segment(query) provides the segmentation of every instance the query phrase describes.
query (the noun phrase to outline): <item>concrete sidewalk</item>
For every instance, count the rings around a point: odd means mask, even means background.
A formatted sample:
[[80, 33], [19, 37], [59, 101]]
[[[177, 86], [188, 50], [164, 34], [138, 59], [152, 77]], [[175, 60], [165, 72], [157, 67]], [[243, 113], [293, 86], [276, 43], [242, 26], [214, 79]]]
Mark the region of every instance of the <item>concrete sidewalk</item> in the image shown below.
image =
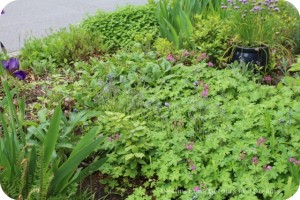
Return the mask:
[[109, 12], [114, 10], [119, 6], [124, 6], [128, 4], [137, 5], [142, 5], [147, 3], [147, 0], [18, 0], [5, 7], [5, 14], [0, 17], [0, 40], [5, 46], [8, 52], [14, 52], [19, 50], [24, 44], [25, 39], [29, 37], [41, 37], [50, 33], [63, 27], [67, 27], [71, 24], [75, 24], [79, 22], [89, 14], [91, 15], [99, 9]]

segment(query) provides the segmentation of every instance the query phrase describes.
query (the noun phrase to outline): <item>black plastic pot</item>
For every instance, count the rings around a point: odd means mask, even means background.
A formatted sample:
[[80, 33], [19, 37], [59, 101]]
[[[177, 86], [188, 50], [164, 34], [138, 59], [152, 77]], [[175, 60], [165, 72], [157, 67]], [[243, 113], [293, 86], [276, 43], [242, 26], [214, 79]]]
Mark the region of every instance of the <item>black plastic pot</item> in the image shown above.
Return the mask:
[[267, 46], [252, 48], [245, 48], [240, 46], [236, 46], [238, 47], [233, 48], [233, 54], [230, 62], [238, 61], [239, 62], [251, 63], [255, 64], [259, 66], [265, 66], [268, 64], [269, 58], [269, 50]]

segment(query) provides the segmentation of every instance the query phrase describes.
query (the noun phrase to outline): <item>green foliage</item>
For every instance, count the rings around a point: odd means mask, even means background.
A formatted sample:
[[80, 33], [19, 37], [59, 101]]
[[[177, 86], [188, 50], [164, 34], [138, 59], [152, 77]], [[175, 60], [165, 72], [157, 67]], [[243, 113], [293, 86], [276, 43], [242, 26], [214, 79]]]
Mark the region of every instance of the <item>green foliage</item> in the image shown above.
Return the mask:
[[[146, 122], [134, 121], [132, 116], [127, 116], [122, 113], [110, 112], [106, 111], [105, 114], [99, 120], [102, 128], [101, 131], [108, 139], [108, 141], [103, 147], [104, 150], [109, 150], [112, 152], [106, 156], [109, 158], [107, 163], [102, 166], [100, 170], [104, 173], [112, 175], [114, 177], [119, 177], [120, 175], [133, 178], [140, 174], [140, 166], [146, 165], [149, 161], [149, 150], [152, 148], [150, 142], [149, 138], [151, 133], [145, 125]], [[121, 166], [123, 167], [116, 167]]]
[[59, 67], [63, 67], [67, 65], [71, 64], [78, 60], [88, 60], [90, 56], [95, 55], [101, 55], [105, 50], [103, 44], [103, 40], [99, 37], [94, 37], [89, 33], [83, 29], [72, 25], [69, 29], [63, 29], [44, 38], [39, 38], [31, 39], [26, 42], [24, 46], [21, 50], [21, 56], [22, 67], [27, 68], [31, 68], [35, 73], [39, 74], [47, 72], [51, 72], [55, 70]]
[[136, 7], [130, 6], [122, 8], [114, 12], [110, 13], [105, 13], [101, 11], [94, 16], [89, 17], [85, 20], [81, 24], [83, 28], [94, 35], [99, 36], [99, 35], [103, 36], [104, 43], [108, 46], [110, 50], [114, 51], [122, 47], [130, 47], [134, 43], [136, 35], [142, 35], [143, 37], [147, 34], [149, 34], [154, 38], [158, 36], [158, 23], [155, 17], [154, 12], [154, 7], [150, 5]]
[[98, 128], [94, 127], [86, 134], [81, 138], [66, 160], [56, 154], [56, 147], [59, 135], [60, 126], [62, 115], [61, 107], [58, 105], [54, 112], [48, 128], [41, 146], [31, 146], [28, 144], [23, 131], [23, 124], [25, 109], [25, 101], [23, 100], [18, 102], [18, 113], [15, 106], [13, 105], [12, 92], [9, 91], [7, 81], [2, 82], [4, 87], [6, 96], [1, 105], [7, 114], [0, 113], [0, 117], [2, 128], [1, 132], [0, 145], [1, 156], [0, 163], [0, 170], [1, 184], [6, 192], [14, 198], [27, 199], [47, 199], [51, 197], [56, 198], [67, 198], [74, 194], [74, 187], [86, 177], [98, 169], [106, 160], [106, 158], [99, 159], [95, 158], [89, 166], [83, 169], [78, 168], [81, 162], [93, 152], [98, 149], [103, 142], [104, 138], [98, 135]]
[[[212, 68], [208, 68], [206, 62], [186, 67], [180, 63], [175, 64], [162, 59], [157, 59], [153, 52], [143, 53], [130, 53], [120, 52], [105, 62], [94, 60], [89, 64], [78, 64], [82, 71], [80, 79], [67, 86], [54, 86], [52, 90], [61, 89], [56, 94], [77, 90], [78, 82], [88, 96], [72, 96], [78, 104], [78, 108], [82, 109], [86, 106], [103, 114], [94, 120], [94, 124], [99, 124], [101, 132], [107, 139], [107, 143], [102, 146], [102, 150], [112, 150], [108, 155], [108, 161], [100, 168], [100, 172], [108, 175], [107, 179], [103, 181], [110, 188], [114, 188], [119, 191], [127, 191], [129, 186], [139, 188], [130, 198], [145, 195], [142, 188], [146, 188], [154, 199], [169, 199], [173, 198], [188, 199], [236, 199], [245, 198], [251, 191], [251, 199], [284, 199], [290, 197], [298, 187], [298, 181], [290, 177], [296, 177], [299, 169], [299, 165], [295, 165], [290, 169], [289, 157], [300, 159], [299, 145], [300, 139], [298, 132], [299, 126], [299, 86], [294, 85], [275, 87], [256, 84], [240, 73], [238, 69], [216, 70]], [[127, 184], [121, 184], [120, 180], [126, 180], [130, 178], [137, 180], [145, 180], [139, 185]], [[253, 164], [253, 157], [258, 157], [258, 164]], [[204, 96], [205, 87], [209, 87], [207, 97]], [[194, 192], [196, 187], [200, 189], [200, 193]], [[263, 138], [263, 144], [258, 142]], [[98, 84], [91, 84], [94, 80]]]
[[168, 39], [163, 38], [159, 38], [155, 41], [154, 46], [155, 48], [158, 53], [162, 55], [167, 56], [167, 55], [172, 53], [175, 52], [175, 48], [174, 44], [167, 40]]
[[24, 147], [25, 147], [25, 135], [22, 128], [22, 122], [24, 118], [24, 113], [25, 109], [24, 104], [24, 99], [18, 101], [19, 108], [19, 112], [17, 112], [16, 108], [13, 104], [13, 97], [16, 92], [16, 90], [10, 91], [8, 85], [6, 81], [2, 81], [2, 85], [3, 85], [6, 96], [2, 101], [0, 105], [3, 110], [0, 112], [1, 129], [0, 132], [0, 154], [1, 152], [0, 161], [0, 176], [1, 184], [3, 188], [9, 190], [9, 194], [16, 194], [19, 186], [20, 182], [16, 181], [21, 177], [22, 171], [22, 166], [20, 166], [21, 161], [23, 160], [25, 156], [27, 151]]
[[[245, 4], [239, 1], [235, 1], [235, 6], [230, 3], [225, 3], [225, 5], [229, 7], [223, 10], [225, 19], [228, 19], [230, 24], [230, 33], [235, 41], [244, 46], [250, 47], [254, 47], [262, 45], [270, 45], [275, 43], [280, 44], [289, 37], [289, 34], [291, 29], [290, 23], [287, 27], [286, 20], [287, 16], [284, 16], [288, 13], [284, 13], [284, 7], [282, 3], [269, 3], [273, 8], [268, 10], [269, 4], [265, 5], [260, 5], [256, 4], [252, 5], [251, 3]], [[282, 12], [276, 12], [276, 8], [282, 10]], [[253, 10], [256, 8], [257, 5], [257, 10]]]
[[222, 21], [220, 17], [216, 15], [211, 15], [204, 19], [200, 18], [200, 16], [195, 17], [195, 24], [194, 29], [193, 40], [195, 44], [196, 49], [201, 52], [206, 52], [213, 62], [218, 64], [218, 63], [222, 62], [224, 58], [223, 57], [228, 47], [228, 41], [230, 36], [228, 32], [229, 27], [227, 23], [223, 21]]
[[235, 47], [237, 45], [245, 47], [256, 47], [267, 46], [269, 49], [269, 61], [265, 70], [270, 72], [271, 71], [277, 70], [278, 63], [284, 58], [291, 64], [293, 60], [293, 56], [291, 52], [297, 51], [297, 47], [295, 47], [295, 43], [298, 39], [295, 33], [299, 28], [299, 13], [285, 1], [281, 0], [276, 2], [270, 2], [265, 4], [255, 3], [244, 4], [236, 0], [234, 5], [231, 3], [224, 3], [222, 14], [223, 20], [228, 22], [224, 23], [229, 25], [228, 31], [228, 35], [230, 38], [230, 44]]
[[141, 200], [139, 199], [148, 200], [152, 200], [150, 199], [152, 198], [145, 194], [146, 190], [141, 187], [138, 188], [137, 187], [134, 191], [134, 193], [127, 198], [125, 199], [130, 200]]
[[196, 14], [201, 14], [205, 16], [212, 12], [220, 9], [220, 1], [196, 0], [185, 1], [173, 0], [159, 0], [157, 4], [156, 16], [159, 22], [160, 27], [160, 31], [163, 37], [167, 38], [169, 41], [173, 42], [177, 49], [188, 48], [193, 47], [193, 43], [191, 42], [191, 38], [193, 34], [194, 18]]
[[299, 72], [300, 70], [300, 58], [299, 55], [296, 61], [296, 63], [292, 64], [290, 69], [289, 70], [289, 71], [294, 72]]

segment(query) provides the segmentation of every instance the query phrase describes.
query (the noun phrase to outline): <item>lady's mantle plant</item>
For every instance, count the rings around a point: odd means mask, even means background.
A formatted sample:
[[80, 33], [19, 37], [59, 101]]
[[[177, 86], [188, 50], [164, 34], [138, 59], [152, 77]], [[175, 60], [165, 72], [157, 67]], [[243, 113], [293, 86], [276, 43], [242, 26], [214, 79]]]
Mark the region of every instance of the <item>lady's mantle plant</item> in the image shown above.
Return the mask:
[[223, 16], [229, 20], [230, 28], [231, 26], [230, 32], [233, 38], [233, 42], [243, 46], [250, 47], [255, 47], [263, 45], [267, 45], [276, 43], [280, 43], [290, 35], [285, 33], [289, 33], [288, 28], [284, 22], [283, 18], [284, 14], [280, 12], [285, 5], [286, 7], [285, 2], [277, 0], [227, 0], [227, 2], [223, 2], [221, 6], [223, 10]]

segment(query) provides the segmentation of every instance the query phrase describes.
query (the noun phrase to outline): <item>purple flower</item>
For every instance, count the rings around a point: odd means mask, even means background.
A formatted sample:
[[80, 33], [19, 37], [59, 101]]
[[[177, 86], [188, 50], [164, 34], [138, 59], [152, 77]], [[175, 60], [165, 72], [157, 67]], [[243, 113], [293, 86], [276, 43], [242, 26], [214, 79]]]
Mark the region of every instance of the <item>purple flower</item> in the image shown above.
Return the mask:
[[208, 95], [209, 91], [210, 90], [206, 89], [202, 92], [202, 96], [206, 98]]
[[19, 70], [14, 72], [13, 71], [13, 75], [17, 78], [21, 80], [25, 80], [26, 76], [27, 75], [25, 71]]
[[5, 69], [10, 71], [13, 72], [19, 69], [19, 60], [16, 58], [11, 58], [7, 61], [2, 61], [2, 64]]
[[258, 163], [258, 157], [255, 157], [252, 159], [252, 163], [255, 165], [259, 164]]
[[274, 11], [279, 12], [280, 12], [280, 10], [277, 6], [276, 8], [275, 6]]
[[196, 170], [196, 166], [194, 165], [192, 165], [191, 168], [192, 171], [195, 171]]
[[289, 162], [293, 163], [297, 160], [295, 158], [291, 157], [290, 159], [289, 157]]
[[272, 169], [272, 166], [268, 165], [266, 168], [267, 171], [268, 169], [268, 171]]
[[168, 54], [166, 58], [167, 61], [174, 62], [175, 60], [176, 59], [172, 56], [174, 55]]
[[208, 65], [209, 67], [213, 67], [215, 65], [211, 62], [209, 62]]
[[255, 11], [259, 11], [262, 10], [261, 6], [254, 6], [253, 10]]
[[199, 192], [200, 191], [200, 187], [196, 186], [194, 189], [194, 192]]
[[9, 62], [7, 61], [2, 61], [2, 65], [4, 69], [8, 70], [9, 66]]
[[300, 160], [296, 160], [293, 162], [297, 165], [300, 165]]
[[186, 149], [188, 150], [192, 150], [193, 148], [193, 143], [188, 143], [190, 144], [186, 145]]
[[166, 102], [163, 104], [167, 107], [169, 107], [171, 105], [167, 102]]

